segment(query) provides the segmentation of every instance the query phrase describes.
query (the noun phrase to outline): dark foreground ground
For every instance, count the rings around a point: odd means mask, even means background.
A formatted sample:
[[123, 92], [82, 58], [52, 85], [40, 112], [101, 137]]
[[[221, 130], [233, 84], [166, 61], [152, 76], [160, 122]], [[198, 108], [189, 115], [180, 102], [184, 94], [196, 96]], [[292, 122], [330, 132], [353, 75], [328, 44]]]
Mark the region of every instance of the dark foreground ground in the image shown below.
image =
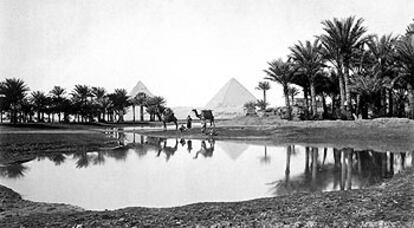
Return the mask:
[[[80, 208], [68, 205], [32, 202], [22, 199], [20, 195], [12, 190], [0, 185], [0, 227], [229, 227], [233, 226], [240, 227], [414, 227], [414, 169], [410, 168], [384, 183], [366, 189], [312, 194], [298, 194], [231, 203], [200, 203], [180, 207], [159, 209], [143, 208], [128, 208], [111, 211], [85, 211]], [[319, 144], [385, 151], [414, 151], [414, 124], [412, 120], [400, 119], [380, 119], [372, 121], [333, 121], [289, 122], [267, 119], [255, 119], [243, 118], [234, 120], [218, 122], [215, 139], [245, 140], [278, 144], [288, 143]], [[22, 128], [0, 126], [0, 164], [25, 161], [43, 153], [60, 153], [81, 151], [108, 150], [116, 146], [116, 142], [102, 133], [103, 127], [67, 127], [63, 126], [41, 129], [37, 126]], [[210, 136], [200, 133], [200, 128], [180, 133], [174, 130], [162, 131], [146, 131], [141, 133], [156, 136], [194, 138], [209, 138]]]
[[0, 227], [414, 227], [414, 174], [413, 169], [409, 169], [386, 182], [368, 189], [308, 194], [299, 194], [260, 199], [242, 202], [230, 203], [199, 203], [180, 207], [159, 209], [143, 208], [128, 208], [111, 211], [81, 211], [77, 208], [65, 205], [37, 203], [22, 200], [18, 194], [4, 187], [0, 187]]

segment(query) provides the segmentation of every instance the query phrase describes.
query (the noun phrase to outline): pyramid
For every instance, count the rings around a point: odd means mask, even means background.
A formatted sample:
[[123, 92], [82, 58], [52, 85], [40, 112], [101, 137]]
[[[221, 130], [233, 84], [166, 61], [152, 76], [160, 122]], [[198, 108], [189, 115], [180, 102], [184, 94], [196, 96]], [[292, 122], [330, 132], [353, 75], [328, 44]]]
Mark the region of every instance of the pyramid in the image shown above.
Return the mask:
[[235, 110], [239, 109], [243, 110], [244, 104], [250, 101], [256, 101], [257, 99], [240, 83], [234, 78], [231, 78], [218, 92], [208, 103], [205, 107], [209, 109], [230, 110]]
[[133, 97], [137, 95], [139, 93], [144, 93], [148, 95], [146, 96], [153, 96], [153, 95], [144, 84], [140, 81], [138, 81], [138, 82], [135, 86], [131, 91], [129, 94], [129, 96]]

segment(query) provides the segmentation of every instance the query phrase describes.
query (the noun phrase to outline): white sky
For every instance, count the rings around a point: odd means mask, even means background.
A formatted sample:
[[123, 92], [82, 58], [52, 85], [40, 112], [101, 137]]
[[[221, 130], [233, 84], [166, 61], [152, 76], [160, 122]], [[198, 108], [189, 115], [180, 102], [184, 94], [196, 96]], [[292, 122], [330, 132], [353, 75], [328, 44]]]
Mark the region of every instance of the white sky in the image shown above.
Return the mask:
[[[170, 106], [204, 106], [213, 96], [231, 77], [235, 77], [259, 99], [263, 95], [254, 88], [265, 75], [262, 70], [267, 67], [266, 62], [279, 57], [285, 57], [288, 52], [288, 48], [298, 40], [311, 39], [322, 32], [321, 20], [354, 15], [365, 18], [370, 33], [402, 33], [414, 17], [414, 0], [377, 1], [323, 0], [319, 1], [305, 0], [280, 1], [252, 0], [200, 0], [174, 1], [138, 0], [134, 1], [120, 0], [60, 0], [1, 0], [0, 8], [0, 79], [7, 77], [19, 77], [26, 81], [32, 90], [41, 90], [48, 91], [56, 84], [71, 90], [75, 84], [85, 84], [105, 87], [109, 92], [116, 88], [126, 88], [129, 92], [140, 79], [154, 93], [165, 97]], [[268, 96], [273, 105], [283, 103], [281, 88], [273, 84]]]

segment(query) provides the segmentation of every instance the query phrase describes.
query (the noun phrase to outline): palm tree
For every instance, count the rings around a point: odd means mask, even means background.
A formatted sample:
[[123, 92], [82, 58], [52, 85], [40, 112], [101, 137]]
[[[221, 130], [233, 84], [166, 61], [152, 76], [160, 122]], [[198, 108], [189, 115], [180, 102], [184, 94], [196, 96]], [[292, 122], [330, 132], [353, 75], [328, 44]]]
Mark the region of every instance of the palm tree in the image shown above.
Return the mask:
[[[291, 82], [291, 83], [299, 86], [302, 87], [304, 99], [305, 113], [305, 119], [308, 119], [309, 117], [309, 101], [308, 97], [310, 88], [309, 81], [307, 77], [303, 72], [299, 71], [297, 71], [293, 76]], [[294, 66], [294, 68], [298, 68], [296, 67]]]
[[[379, 77], [375, 75], [354, 75], [350, 79], [350, 90], [358, 95], [358, 106], [361, 112], [363, 118], [367, 118], [368, 112], [368, 105], [375, 109], [374, 105], [376, 104], [381, 97], [380, 94], [385, 85], [389, 84], [389, 80]], [[378, 111], [374, 109], [374, 113], [378, 113]]]
[[118, 116], [118, 122], [123, 122], [124, 120], [124, 118], [123, 117], [126, 111], [125, 108], [130, 105], [129, 96], [127, 95], [127, 91], [124, 89], [115, 89], [114, 93], [108, 95], [109, 99], [111, 102], [113, 106], [113, 109]]
[[244, 110], [246, 111], [247, 115], [250, 115], [252, 113], [256, 114], [256, 102], [252, 101], [248, 101], [250, 102], [246, 102], [243, 106]]
[[46, 111], [48, 103], [48, 99], [44, 92], [40, 91], [33, 91], [31, 94], [31, 101], [34, 107], [34, 109], [37, 113], [37, 121], [40, 122], [44, 122], [44, 114]]
[[67, 91], [63, 88], [59, 86], [55, 86], [50, 92], [50, 93], [52, 96], [53, 105], [55, 110], [58, 114], [58, 121], [61, 122], [61, 117], [62, 107], [64, 96], [64, 95], [66, 92]]
[[92, 92], [90, 87], [86, 85], [81, 85], [77, 84], [79, 85], [75, 85], [75, 87], [71, 94], [72, 95], [74, 104], [77, 106], [78, 115], [80, 114], [82, 117], [82, 121], [84, 121], [87, 114], [89, 114], [88, 109], [89, 109], [88, 102], [88, 98], [92, 97]]
[[21, 109], [23, 120], [24, 123], [31, 122], [33, 122], [33, 112], [34, 108], [29, 99], [26, 98], [25, 97], [21, 103]]
[[288, 89], [288, 93], [291, 99], [292, 105], [294, 105], [294, 103], [295, 99], [294, 101], [295, 96], [299, 94], [299, 90], [295, 87], [291, 86]]
[[164, 111], [165, 107], [166, 101], [163, 97], [159, 96], [156, 96], [148, 98], [146, 103], [147, 111], [150, 115], [150, 120], [153, 121], [155, 120], [155, 116], [157, 116], [160, 121], [161, 119], [161, 113]]
[[409, 106], [409, 118], [414, 118], [414, 61], [414, 45], [408, 36], [406, 37], [402, 37], [398, 42], [396, 48], [397, 53], [396, 58], [398, 61], [400, 69], [400, 75], [393, 81], [401, 80], [405, 82], [407, 87]]
[[94, 99], [94, 103], [97, 108], [97, 112], [98, 122], [101, 122], [105, 117], [105, 110], [108, 102], [107, 101], [106, 92], [105, 88], [99, 87], [92, 87], [91, 93], [92, 93]]
[[331, 20], [324, 20], [322, 23], [325, 34], [320, 35], [319, 37], [325, 49], [325, 57], [329, 59], [334, 66], [336, 67], [339, 78], [339, 82], [341, 101], [341, 111], [345, 111], [345, 103], [350, 104], [351, 98], [350, 92], [348, 84], [351, 61], [353, 53], [365, 43], [367, 39], [364, 35], [368, 29], [362, 25], [365, 20], [361, 18], [349, 17], [342, 19], [334, 18]]
[[144, 107], [147, 101], [148, 97], [146, 93], [141, 92], [139, 93], [135, 96], [135, 104], [140, 106], [140, 121], [144, 121]]
[[5, 109], [10, 111], [11, 118], [11, 122], [13, 123], [17, 123], [17, 113], [20, 109], [21, 107], [21, 103], [24, 99], [26, 95], [26, 92], [30, 90], [29, 89], [26, 85], [23, 80], [14, 78], [10, 78], [6, 79], [1, 83], [0, 90], [0, 94], [2, 94], [3, 95], [2, 102]]
[[322, 55], [322, 43], [321, 45], [317, 39], [313, 43], [306, 41], [304, 45], [301, 41], [288, 49], [292, 52], [290, 56], [295, 63], [299, 71], [306, 75], [309, 81], [310, 86], [311, 98], [312, 116], [316, 117], [317, 113], [316, 95], [315, 84], [316, 78], [324, 66], [324, 59]]
[[[266, 91], [270, 89], [271, 88], [269, 82], [265, 81], [260, 81], [262, 82], [259, 82], [257, 87], [255, 88], [258, 90], [262, 90], [263, 92], [263, 98], [264, 104], [267, 104], [266, 95]], [[264, 106], [264, 110], [266, 110], [266, 106]]]
[[136, 97], [132, 97], [131, 99], [130, 97], [130, 103], [132, 106], [133, 122], [134, 124], [136, 119], [135, 116], [136, 115], [135, 108], [136, 104], [137, 106], [137, 101]]
[[284, 62], [283, 60], [279, 58], [278, 60], [275, 60], [271, 62], [268, 62], [269, 67], [263, 71], [269, 76], [265, 77], [265, 79], [271, 81], [276, 82], [282, 85], [285, 98], [285, 102], [287, 109], [288, 115], [288, 119], [291, 120], [292, 118], [291, 108], [289, 98], [288, 89], [295, 71], [292, 65], [289, 61]]
[[[374, 60], [374, 67], [375, 73], [379, 78], [383, 79], [387, 78], [390, 80], [394, 79], [398, 73], [395, 61], [397, 37], [392, 36], [391, 34], [378, 37], [377, 35], [371, 36], [367, 43], [371, 54]], [[393, 115], [393, 89], [391, 87], [383, 88], [382, 98], [383, 102], [382, 106], [385, 108], [386, 98], [385, 92], [389, 93], [388, 94], [388, 115], [391, 116]], [[385, 113], [386, 110], [382, 111]]]
[[262, 111], [265, 111], [268, 104], [268, 103], [263, 100], [257, 100], [256, 102], [256, 106], [260, 108], [259, 109]]

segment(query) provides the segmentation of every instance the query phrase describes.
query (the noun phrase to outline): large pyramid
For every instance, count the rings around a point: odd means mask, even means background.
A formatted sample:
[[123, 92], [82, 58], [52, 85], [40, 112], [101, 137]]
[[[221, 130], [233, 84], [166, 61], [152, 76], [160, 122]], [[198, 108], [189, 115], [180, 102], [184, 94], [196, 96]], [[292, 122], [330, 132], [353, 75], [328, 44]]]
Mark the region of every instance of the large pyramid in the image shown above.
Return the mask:
[[243, 108], [244, 104], [250, 101], [256, 101], [257, 99], [241, 84], [235, 79], [231, 78], [218, 92], [208, 103], [205, 108], [214, 110], [214, 112], [220, 115], [229, 116], [235, 116], [243, 114]]
[[138, 81], [138, 82], [135, 86], [131, 91], [129, 94], [129, 96], [133, 97], [137, 95], [137, 94], [142, 92], [143, 93], [147, 94], [147, 96], [153, 96], [153, 95], [144, 84], [140, 81]]

